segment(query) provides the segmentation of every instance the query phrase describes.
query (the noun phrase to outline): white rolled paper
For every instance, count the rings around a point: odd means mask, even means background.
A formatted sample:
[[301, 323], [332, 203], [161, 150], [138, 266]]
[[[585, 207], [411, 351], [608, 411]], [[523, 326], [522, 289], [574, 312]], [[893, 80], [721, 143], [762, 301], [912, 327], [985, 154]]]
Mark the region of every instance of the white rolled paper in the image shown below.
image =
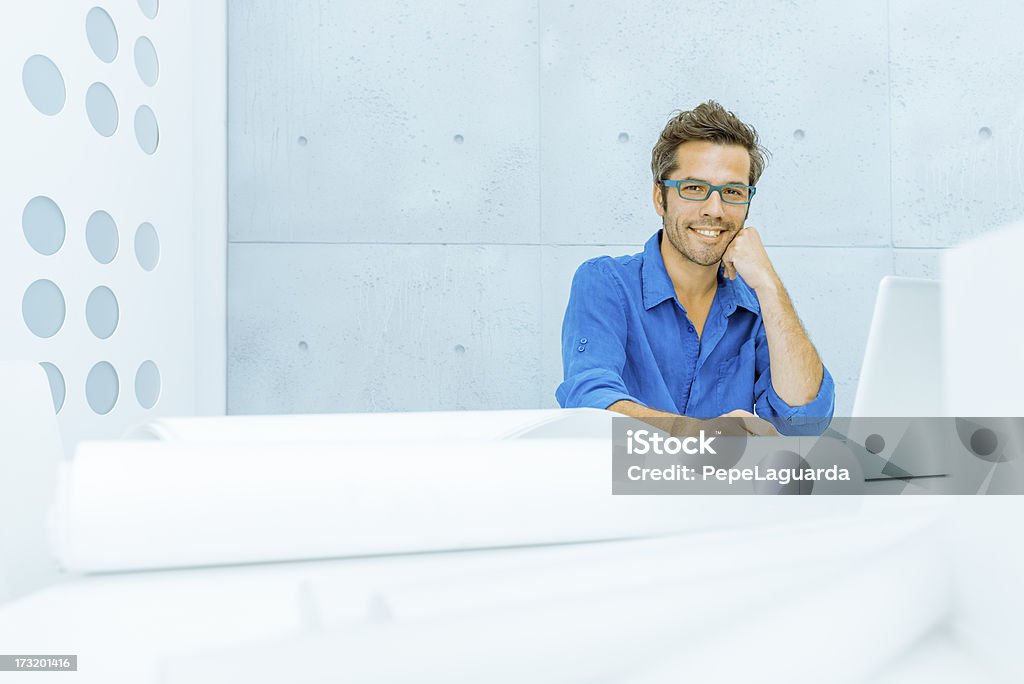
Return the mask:
[[469, 441], [531, 437], [611, 438], [611, 418], [617, 414], [603, 410], [584, 409], [558, 409], [341, 414], [278, 415], [255, 415], [161, 418], [133, 428], [126, 433], [126, 438], [189, 442], [275, 441], [282, 442], [383, 440], [448, 441]]
[[777, 500], [740, 505], [734, 496], [611, 496], [611, 449], [608, 440], [536, 440], [418, 445], [405, 443], [179, 444], [148, 441], [83, 442], [62, 473], [52, 522], [53, 542], [58, 561], [70, 571], [93, 572], [199, 566], [649, 537], [688, 530], [765, 524], [769, 519], [800, 515], [800, 505]]

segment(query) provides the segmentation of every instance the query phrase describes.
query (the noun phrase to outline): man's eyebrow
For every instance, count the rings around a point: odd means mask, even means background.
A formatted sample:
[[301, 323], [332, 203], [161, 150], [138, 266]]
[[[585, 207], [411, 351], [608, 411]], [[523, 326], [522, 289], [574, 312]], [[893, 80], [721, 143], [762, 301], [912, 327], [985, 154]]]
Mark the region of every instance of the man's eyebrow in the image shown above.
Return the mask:
[[[692, 180], [717, 185], [705, 179], [691, 176], [686, 177], [680, 180]], [[740, 185], [747, 185], [747, 182], [742, 180], [730, 180], [721, 184], [724, 185], [729, 185], [733, 184]]]

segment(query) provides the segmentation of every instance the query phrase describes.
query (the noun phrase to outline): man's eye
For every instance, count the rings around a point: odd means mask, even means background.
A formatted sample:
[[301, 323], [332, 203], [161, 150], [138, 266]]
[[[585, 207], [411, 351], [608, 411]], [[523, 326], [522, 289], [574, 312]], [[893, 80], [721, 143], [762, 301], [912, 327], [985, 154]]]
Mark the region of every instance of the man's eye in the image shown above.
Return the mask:
[[698, 192], [702, 192], [706, 189], [700, 185], [687, 185], [683, 187], [683, 191]]
[[730, 187], [725, 190], [728, 195], [732, 196], [742, 196], [743, 192], [739, 189]]

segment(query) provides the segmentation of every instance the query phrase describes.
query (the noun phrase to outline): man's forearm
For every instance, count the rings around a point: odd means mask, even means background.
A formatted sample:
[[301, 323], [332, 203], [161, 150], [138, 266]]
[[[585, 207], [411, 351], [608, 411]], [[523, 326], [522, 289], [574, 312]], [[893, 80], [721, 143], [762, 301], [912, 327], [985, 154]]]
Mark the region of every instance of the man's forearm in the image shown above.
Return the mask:
[[657, 428], [678, 436], [687, 435], [696, 435], [702, 430], [712, 431], [720, 435], [778, 435], [771, 424], [745, 411], [734, 411], [716, 418], [702, 420], [653, 409], [629, 400], [620, 400], [607, 407], [607, 410], [615, 411], [648, 423]]
[[641, 404], [627, 400], [618, 400], [606, 409], [613, 411], [629, 416], [637, 418], [653, 417], [662, 418], [677, 418], [682, 416], [671, 413], [650, 408]]
[[823, 377], [823, 367], [819, 356], [801, 324], [782, 282], [776, 276], [771, 284], [756, 290], [763, 318], [770, 355], [771, 385], [780, 398], [791, 406], [802, 406], [812, 401], [818, 395]]
[[620, 400], [607, 407], [607, 410], [614, 411], [641, 420], [655, 419], [650, 423], [660, 429], [667, 429], [673, 434], [681, 434], [692, 430], [700, 424], [696, 419], [688, 418], [680, 415], [651, 408], [629, 400]]

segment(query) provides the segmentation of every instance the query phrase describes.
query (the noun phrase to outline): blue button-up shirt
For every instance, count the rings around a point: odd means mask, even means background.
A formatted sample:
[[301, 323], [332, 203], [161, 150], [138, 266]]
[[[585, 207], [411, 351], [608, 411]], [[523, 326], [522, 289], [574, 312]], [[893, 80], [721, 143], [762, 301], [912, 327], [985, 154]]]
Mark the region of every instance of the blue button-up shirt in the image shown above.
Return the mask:
[[560, 406], [605, 408], [620, 400], [628, 400], [656, 409], [697, 418], [713, 418], [737, 409], [749, 410], [772, 423], [782, 435], [820, 434], [829, 426], [834, 408], [834, 382], [826, 367], [817, 396], [805, 406], [790, 406], [777, 395], [771, 383], [769, 350], [757, 295], [740, 277], [729, 281], [719, 269], [717, 289], [701, 337], [697, 334], [678, 299], [660, 253], [661, 230], [646, 243], [643, 252], [631, 256], [594, 258], [580, 265], [574, 277], [562, 331], [562, 353], [564, 380], [555, 392]]

